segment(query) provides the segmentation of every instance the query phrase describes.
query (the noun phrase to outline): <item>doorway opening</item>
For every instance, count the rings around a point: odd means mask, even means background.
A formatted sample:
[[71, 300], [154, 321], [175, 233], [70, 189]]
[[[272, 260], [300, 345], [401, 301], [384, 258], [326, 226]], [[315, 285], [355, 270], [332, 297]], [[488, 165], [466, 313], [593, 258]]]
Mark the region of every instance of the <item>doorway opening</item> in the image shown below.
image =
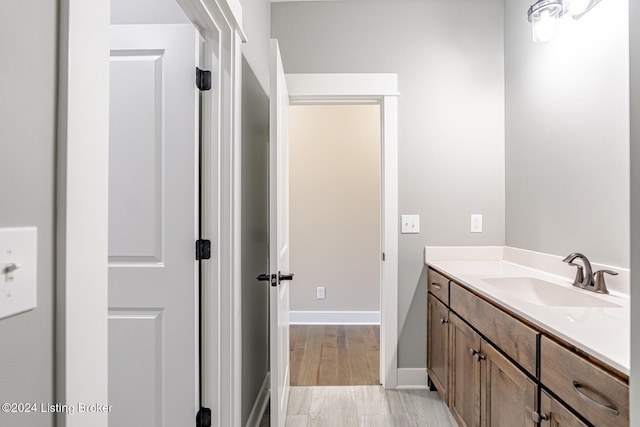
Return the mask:
[[[398, 182], [398, 104], [397, 75], [392, 73], [342, 74], [286, 74], [290, 105], [373, 105], [379, 107], [380, 167], [379, 189], [380, 195], [378, 210], [380, 214], [379, 225], [380, 242], [378, 247], [380, 267], [379, 292], [379, 313], [358, 312], [357, 319], [350, 318], [345, 322], [334, 318], [334, 323], [379, 323], [379, 383], [386, 389], [398, 388], [397, 346], [398, 332]], [[301, 323], [295, 312], [291, 319], [292, 323]], [[339, 211], [341, 206], [333, 202], [333, 208]], [[313, 319], [314, 313], [305, 313]], [[328, 313], [319, 313], [320, 316], [326, 317]], [[312, 288], [311, 298], [316, 295]]]
[[352, 103], [298, 104], [289, 107], [290, 169], [290, 223], [291, 269], [296, 272], [296, 285], [291, 287], [290, 306], [290, 357], [292, 386], [339, 385], [380, 385], [380, 294], [382, 253], [381, 240], [381, 122], [380, 105], [376, 102]]

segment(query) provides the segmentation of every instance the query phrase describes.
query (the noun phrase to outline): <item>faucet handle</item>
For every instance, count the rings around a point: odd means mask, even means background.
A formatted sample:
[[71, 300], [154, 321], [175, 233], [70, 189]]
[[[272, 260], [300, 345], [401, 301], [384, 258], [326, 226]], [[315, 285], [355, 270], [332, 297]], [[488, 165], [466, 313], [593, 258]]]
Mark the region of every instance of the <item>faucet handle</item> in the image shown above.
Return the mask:
[[573, 286], [581, 286], [584, 280], [584, 269], [582, 265], [571, 262], [568, 262], [568, 265], [573, 266], [577, 268], [576, 273], [576, 275], [574, 281]]
[[607, 288], [605, 283], [604, 274], [617, 275], [619, 274], [615, 271], [607, 270], [599, 270], [594, 273], [595, 280], [594, 291], [598, 293], [608, 294], [609, 292]]

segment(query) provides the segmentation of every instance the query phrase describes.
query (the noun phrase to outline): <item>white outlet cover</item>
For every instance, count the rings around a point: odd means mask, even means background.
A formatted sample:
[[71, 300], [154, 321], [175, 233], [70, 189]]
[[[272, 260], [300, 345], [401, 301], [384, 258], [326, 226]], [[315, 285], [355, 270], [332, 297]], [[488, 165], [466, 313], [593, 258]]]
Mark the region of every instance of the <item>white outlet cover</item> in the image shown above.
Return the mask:
[[482, 215], [480, 214], [472, 214], [471, 217], [471, 226], [470, 231], [473, 233], [481, 233], [482, 231]]
[[420, 215], [401, 215], [401, 234], [413, 234], [420, 233]]
[[37, 229], [33, 227], [26, 227], [22, 228], [0, 228], [0, 319], [36, 308], [37, 294]]

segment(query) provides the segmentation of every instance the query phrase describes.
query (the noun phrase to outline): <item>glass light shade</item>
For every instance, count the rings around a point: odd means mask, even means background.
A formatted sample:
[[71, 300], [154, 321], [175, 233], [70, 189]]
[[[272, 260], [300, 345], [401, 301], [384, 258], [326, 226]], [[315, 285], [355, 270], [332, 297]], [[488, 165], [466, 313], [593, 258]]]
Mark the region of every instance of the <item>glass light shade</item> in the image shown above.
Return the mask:
[[558, 23], [558, 16], [546, 8], [531, 16], [532, 30], [533, 42], [546, 42], [554, 38], [557, 31]]
[[528, 20], [532, 25], [533, 42], [545, 42], [551, 40], [555, 35], [557, 31], [559, 17], [560, 17], [563, 11], [563, 4], [562, 0], [539, 0], [530, 7], [527, 14], [528, 16]]

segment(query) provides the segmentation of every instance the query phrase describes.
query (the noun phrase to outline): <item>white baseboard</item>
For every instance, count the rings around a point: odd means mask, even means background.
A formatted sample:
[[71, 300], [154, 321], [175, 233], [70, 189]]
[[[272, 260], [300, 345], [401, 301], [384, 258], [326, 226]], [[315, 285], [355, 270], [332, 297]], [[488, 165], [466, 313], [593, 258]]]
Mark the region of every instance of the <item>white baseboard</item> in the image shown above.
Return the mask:
[[380, 311], [290, 311], [290, 324], [297, 325], [380, 325], [381, 315]]
[[427, 388], [427, 377], [426, 368], [398, 368], [398, 389], [422, 389]]
[[255, 401], [245, 427], [258, 427], [260, 424], [264, 413], [269, 402], [270, 392], [269, 394], [270, 386], [270, 374], [269, 371], [266, 375]]

